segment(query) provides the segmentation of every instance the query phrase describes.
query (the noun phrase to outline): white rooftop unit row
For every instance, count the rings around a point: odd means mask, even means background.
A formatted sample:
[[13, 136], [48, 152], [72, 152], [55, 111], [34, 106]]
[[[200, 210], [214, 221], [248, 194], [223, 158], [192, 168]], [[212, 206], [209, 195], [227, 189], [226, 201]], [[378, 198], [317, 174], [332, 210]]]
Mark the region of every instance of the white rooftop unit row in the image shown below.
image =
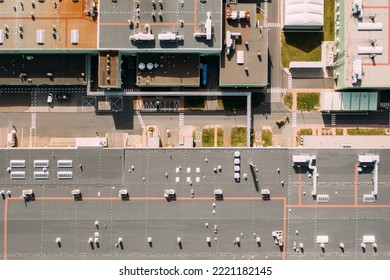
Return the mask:
[[376, 240], [374, 235], [364, 235], [363, 238], [363, 243], [368, 244], [375, 243], [375, 239]]
[[0, 29], [0, 45], [4, 44], [5, 40], [5, 36], [4, 31], [3, 29]]
[[72, 29], [71, 32], [71, 44], [75, 45], [79, 44], [79, 30], [77, 29]]
[[25, 168], [25, 160], [10, 160], [10, 167], [13, 168]]
[[201, 32], [194, 32], [194, 37], [206, 37], [206, 40], [211, 40], [212, 38], [213, 29], [212, 26], [211, 13], [209, 12], [207, 12], [207, 17], [206, 21], [204, 25], [204, 30]]
[[309, 164], [311, 160], [316, 159], [316, 157], [315, 156], [307, 155], [293, 155], [293, 161], [294, 165], [300, 164], [304, 164], [308, 165]]
[[319, 203], [325, 203], [329, 202], [329, 195], [317, 195], [316, 201]]
[[60, 168], [72, 168], [73, 164], [73, 161], [71, 160], [58, 160], [57, 163], [57, 167]]
[[369, 164], [379, 163], [380, 160], [379, 155], [359, 155], [359, 163], [371, 163]]
[[318, 235], [316, 238], [316, 243], [319, 244], [327, 244], [329, 241], [329, 239], [327, 235]]
[[245, 56], [244, 51], [237, 51], [237, 64], [241, 65], [245, 63]]
[[72, 179], [73, 177], [73, 172], [71, 171], [61, 171], [57, 172], [57, 178], [60, 179]]
[[353, 62], [353, 67], [352, 82], [353, 84], [358, 82], [362, 80], [362, 60], [359, 58], [355, 58], [355, 60]]
[[179, 41], [184, 40], [184, 36], [183, 35], [179, 35], [176, 33], [170, 32], [166, 32], [168, 33], [164, 33], [158, 34], [158, 40], [163, 41]]
[[49, 166], [49, 160], [34, 160], [33, 165], [34, 163], [34, 168], [48, 168]]
[[206, 31], [206, 38], [207, 40], [211, 40], [212, 34], [212, 26], [211, 13], [209, 12], [207, 12], [207, 17], [205, 25]]
[[39, 30], [36, 30], [36, 42], [38, 45], [42, 45], [45, 44], [45, 30], [41, 29], [37, 29]]
[[378, 106], [378, 92], [321, 92], [321, 111], [376, 111]]
[[285, 0], [284, 15], [284, 29], [321, 29], [324, 24], [324, 0]]
[[11, 171], [10, 174], [10, 179], [25, 179], [25, 171]]
[[358, 55], [372, 55], [370, 54], [382, 55], [383, 51], [383, 47], [374, 46], [376, 47], [368, 46], [369, 47], [365, 46], [361, 47], [358, 47]]
[[320, 61], [294, 61], [289, 63], [289, 68], [305, 68], [303, 69], [312, 68], [322, 68], [324, 67], [324, 63]]
[[381, 31], [383, 28], [383, 23], [367, 22], [358, 22], [358, 30], [361, 31]]
[[376, 197], [374, 195], [370, 194], [364, 194], [363, 197], [363, 202], [367, 203], [371, 203], [376, 201]]
[[142, 33], [135, 33], [137, 34], [130, 35], [129, 38], [130, 41], [154, 41], [155, 39], [154, 34]]
[[34, 179], [48, 179], [49, 177], [49, 172], [37, 171], [35, 171], [34, 174]]

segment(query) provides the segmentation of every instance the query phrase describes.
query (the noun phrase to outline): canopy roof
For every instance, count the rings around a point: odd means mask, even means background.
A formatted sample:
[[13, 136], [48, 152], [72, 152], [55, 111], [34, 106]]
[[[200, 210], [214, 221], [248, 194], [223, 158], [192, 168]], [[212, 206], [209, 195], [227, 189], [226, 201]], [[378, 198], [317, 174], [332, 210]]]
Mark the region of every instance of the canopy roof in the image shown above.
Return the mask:
[[285, 9], [284, 28], [297, 29], [318, 29], [322, 27], [324, 23], [324, 0], [285, 0]]

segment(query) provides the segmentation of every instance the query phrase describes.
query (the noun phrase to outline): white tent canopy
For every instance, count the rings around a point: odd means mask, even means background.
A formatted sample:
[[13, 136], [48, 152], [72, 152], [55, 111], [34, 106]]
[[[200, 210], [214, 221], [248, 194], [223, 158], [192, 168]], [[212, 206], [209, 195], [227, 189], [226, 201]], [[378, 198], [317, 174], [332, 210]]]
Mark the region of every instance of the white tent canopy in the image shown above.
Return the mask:
[[285, 6], [284, 29], [321, 29], [324, 23], [324, 0], [285, 0]]

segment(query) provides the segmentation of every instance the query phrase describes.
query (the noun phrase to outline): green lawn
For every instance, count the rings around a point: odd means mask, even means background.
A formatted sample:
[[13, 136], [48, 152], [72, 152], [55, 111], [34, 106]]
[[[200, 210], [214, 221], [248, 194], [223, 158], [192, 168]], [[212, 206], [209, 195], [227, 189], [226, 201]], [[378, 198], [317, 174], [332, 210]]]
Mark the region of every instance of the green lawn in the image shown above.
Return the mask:
[[317, 110], [319, 106], [320, 96], [320, 94], [318, 93], [298, 93], [297, 96], [297, 110], [303, 110], [308, 111]]
[[304, 135], [313, 135], [313, 130], [311, 129], [300, 129], [297, 134], [298, 134], [298, 137]]
[[288, 68], [291, 61], [321, 61], [321, 43], [323, 40], [323, 32], [283, 32], [281, 36], [281, 46], [282, 50], [281, 51], [282, 63], [283, 67]]
[[283, 96], [283, 101], [286, 106], [291, 110], [293, 105], [293, 97], [292, 93], [288, 92]]
[[217, 147], [224, 147], [224, 132], [222, 128], [218, 128], [217, 131]]
[[265, 147], [272, 146], [272, 131], [270, 130], [262, 130], [262, 146]]
[[214, 147], [214, 128], [204, 128], [202, 131], [202, 147]]
[[205, 97], [201, 96], [188, 96], [184, 97], [184, 105], [186, 109], [203, 109], [204, 107]]
[[343, 129], [336, 129], [336, 135], [343, 135]]
[[321, 61], [321, 45], [322, 41], [334, 41], [334, 0], [324, 0], [324, 25], [323, 32], [282, 32], [281, 39], [281, 45], [282, 61], [283, 67], [289, 67], [289, 63], [292, 61]]
[[377, 129], [367, 129], [356, 128], [352, 129], [347, 129], [347, 134], [350, 135], [386, 135], [386, 133], [385, 129], [375, 128]]
[[231, 146], [234, 147], [245, 147], [246, 145], [246, 127], [233, 127], [231, 131]]
[[[230, 96], [225, 96], [217, 99], [217, 102], [220, 108], [224, 108], [224, 110], [228, 111], [232, 111], [234, 107], [237, 111], [246, 111], [247, 102], [247, 98], [244, 96], [236, 96], [238, 97]], [[260, 106], [263, 102], [265, 99], [265, 94], [263, 93], [252, 93], [251, 97], [252, 107], [252, 108], [256, 108]]]
[[333, 0], [324, 0], [324, 41], [334, 41], [334, 25], [335, 7], [335, 1]]

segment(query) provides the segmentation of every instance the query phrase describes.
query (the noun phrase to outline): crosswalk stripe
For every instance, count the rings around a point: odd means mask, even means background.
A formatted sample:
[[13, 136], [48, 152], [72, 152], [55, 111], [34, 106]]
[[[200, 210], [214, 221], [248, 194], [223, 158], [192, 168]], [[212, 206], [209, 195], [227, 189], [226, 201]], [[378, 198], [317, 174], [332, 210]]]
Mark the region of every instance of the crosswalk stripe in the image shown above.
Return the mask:
[[268, 18], [268, 0], [265, 0], [264, 5], [264, 14], [265, 18]]
[[179, 127], [183, 127], [184, 125], [184, 113], [179, 113]]
[[292, 74], [288, 75], [288, 89], [292, 89], [292, 81], [293, 83], [292, 79], [292, 75], [290, 75]]
[[287, 91], [287, 88], [282, 88], [272, 87], [274, 88], [269, 88], [267, 89], [267, 93], [283, 93]]
[[267, 24], [268, 27], [273, 27], [277, 28], [281, 27], [281, 23], [279, 22], [275, 23], [269, 22]]
[[141, 126], [143, 129], [146, 127], [142, 117], [139, 111], [136, 111], [137, 116]]
[[334, 126], [336, 125], [336, 114], [331, 114], [331, 125]]
[[295, 128], [296, 128], [297, 124], [297, 112], [292, 112], [292, 127]]

